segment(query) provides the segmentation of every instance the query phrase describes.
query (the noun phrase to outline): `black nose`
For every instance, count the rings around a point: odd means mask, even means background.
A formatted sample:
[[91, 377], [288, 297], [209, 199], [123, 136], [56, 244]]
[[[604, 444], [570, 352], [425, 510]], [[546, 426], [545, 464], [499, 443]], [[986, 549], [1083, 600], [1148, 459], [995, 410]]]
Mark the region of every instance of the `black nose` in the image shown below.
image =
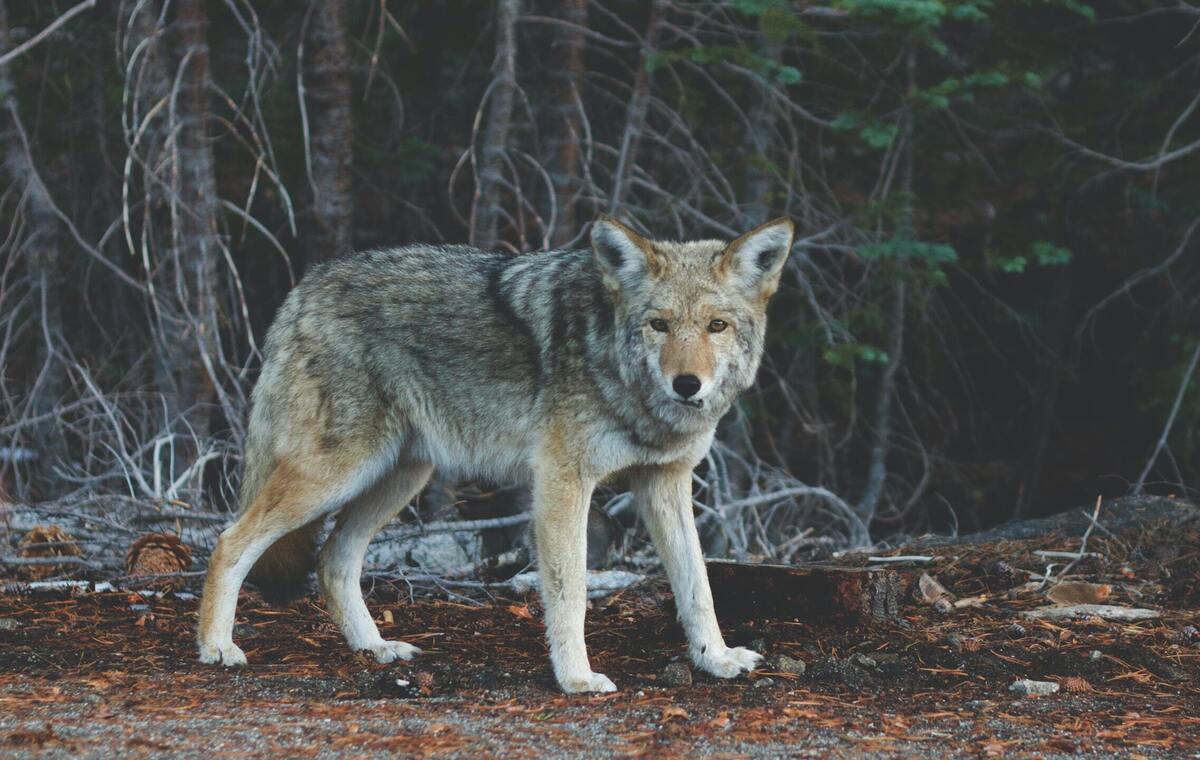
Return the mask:
[[702, 384], [699, 378], [693, 375], [681, 375], [674, 378], [672, 385], [675, 392], [685, 399], [689, 398], [696, 394], [701, 388]]

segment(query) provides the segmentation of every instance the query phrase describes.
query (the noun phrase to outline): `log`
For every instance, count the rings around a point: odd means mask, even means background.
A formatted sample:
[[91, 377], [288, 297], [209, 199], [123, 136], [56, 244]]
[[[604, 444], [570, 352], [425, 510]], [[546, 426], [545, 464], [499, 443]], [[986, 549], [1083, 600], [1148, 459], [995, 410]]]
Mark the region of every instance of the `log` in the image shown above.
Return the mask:
[[890, 566], [861, 568], [826, 565], [797, 565], [750, 564], [723, 560], [708, 560], [707, 567], [718, 617], [726, 622], [756, 618], [792, 619], [811, 624], [862, 625], [880, 621], [898, 621], [901, 602], [906, 599], [917, 575], [914, 571]]

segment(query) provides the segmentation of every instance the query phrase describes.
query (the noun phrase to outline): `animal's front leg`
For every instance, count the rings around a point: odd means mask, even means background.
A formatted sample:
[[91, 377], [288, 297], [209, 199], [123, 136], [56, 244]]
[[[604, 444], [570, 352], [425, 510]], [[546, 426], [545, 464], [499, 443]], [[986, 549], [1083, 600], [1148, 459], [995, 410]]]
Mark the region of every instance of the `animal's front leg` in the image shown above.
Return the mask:
[[679, 618], [687, 637], [691, 658], [698, 667], [719, 677], [730, 678], [754, 669], [763, 657], [743, 647], [727, 647], [718, 625], [698, 534], [693, 515], [691, 496], [691, 466], [679, 465], [648, 468], [636, 474], [632, 482], [634, 496], [660, 555], [672, 587]]
[[584, 480], [573, 468], [552, 455], [541, 459], [535, 468], [533, 495], [534, 524], [541, 594], [545, 611], [545, 621], [552, 665], [558, 684], [566, 693], [615, 691], [616, 687], [606, 676], [592, 671], [588, 660], [584, 637], [586, 602], [586, 520], [593, 484]]

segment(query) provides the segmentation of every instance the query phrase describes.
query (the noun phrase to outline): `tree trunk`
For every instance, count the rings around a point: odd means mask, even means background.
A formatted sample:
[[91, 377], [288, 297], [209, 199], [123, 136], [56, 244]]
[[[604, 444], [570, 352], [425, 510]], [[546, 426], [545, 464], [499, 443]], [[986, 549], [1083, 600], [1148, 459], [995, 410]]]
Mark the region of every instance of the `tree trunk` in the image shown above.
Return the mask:
[[216, 286], [219, 249], [216, 214], [217, 194], [211, 144], [208, 132], [211, 84], [206, 29], [208, 24], [204, 0], [177, 0], [175, 30], [179, 67], [174, 107], [175, 150], [172, 171], [173, 204], [172, 213], [172, 259], [169, 268], [175, 301], [162, 338], [165, 363], [174, 387], [174, 410], [186, 427], [181, 432], [194, 435], [200, 442], [209, 435], [214, 380], [206, 363], [215, 364], [219, 358]]
[[[748, 115], [749, 128], [746, 134], [745, 147], [745, 165], [743, 226], [749, 230], [766, 222], [770, 213], [769, 195], [771, 188], [771, 174], [768, 170], [766, 157], [770, 146], [773, 142], [777, 113], [772, 100], [772, 86], [765, 76], [754, 89], [751, 106]], [[782, 51], [782, 44], [760, 31], [755, 36], [756, 53], [769, 61], [779, 62]]]
[[492, 67], [493, 79], [480, 158], [477, 170], [477, 183], [471, 215], [470, 243], [485, 249], [494, 248], [498, 241], [503, 170], [508, 144], [516, 86], [515, 65], [517, 50], [515, 27], [520, 10], [520, 0], [499, 0], [497, 7], [496, 28], [496, 53]]
[[[889, 355], [877, 392], [874, 416], [874, 433], [863, 495], [856, 506], [856, 511], [864, 523], [869, 527], [885, 489], [888, 469], [887, 462], [891, 433], [891, 409], [896, 390], [897, 377], [902, 358], [906, 308], [906, 273], [903, 262], [898, 261], [893, 275], [891, 312], [889, 321], [891, 329], [888, 348]], [[902, 117], [899, 137], [902, 141], [901, 191], [904, 199], [900, 227], [901, 235], [915, 239], [913, 186], [915, 122], [914, 113], [916, 56], [914, 47], [910, 46], [905, 60], [908, 82], [908, 99]]]
[[346, 39], [346, 0], [311, 0], [304, 43], [306, 47], [303, 63], [306, 102], [301, 105], [307, 110], [311, 133], [311, 156], [312, 228], [307, 241], [307, 262], [312, 263], [347, 253], [353, 249], [353, 197], [352, 190], [353, 126], [351, 112], [351, 74]]
[[[554, 192], [557, 213], [551, 235], [551, 246], [556, 247], [566, 246], [579, 235], [578, 202], [581, 191], [580, 144], [582, 127], [580, 86], [583, 72], [584, 37], [581, 29], [560, 26], [553, 42], [549, 115], [552, 121], [549, 145], [551, 152], [548, 169]], [[587, 25], [587, 0], [563, 0], [558, 17], [579, 28]]]
[[[37, 453], [37, 469], [42, 485], [50, 480], [51, 468], [65, 455], [65, 445], [52, 414], [67, 385], [66, 367], [56, 354], [55, 343], [63, 339], [63, 266], [60, 224], [51, 198], [35, 167], [27, 137], [19, 115], [17, 96], [8, 65], [0, 65], [0, 146], [6, 171], [22, 195], [21, 203], [29, 232], [22, 245], [27, 273], [32, 285], [34, 321], [39, 327], [33, 355], [33, 369], [36, 375], [32, 383], [26, 413], [39, 421], [33, 425], [31, 442]], [[10, 50], [7, 8], [0, 0], [0, 55]]]
[[628, 178], [636, 161], [638, 144], [646, 120], [651, 84], [651, 73], [648, 69], [651, 54], [655, 52], [658, 38], [665, 16], [667, 0], [654, 0], [652, 7], [631, 96], [628, 104], [625, 124], [611, 191], [608, 213], [615, 216], [621, 210], [628, 190]]

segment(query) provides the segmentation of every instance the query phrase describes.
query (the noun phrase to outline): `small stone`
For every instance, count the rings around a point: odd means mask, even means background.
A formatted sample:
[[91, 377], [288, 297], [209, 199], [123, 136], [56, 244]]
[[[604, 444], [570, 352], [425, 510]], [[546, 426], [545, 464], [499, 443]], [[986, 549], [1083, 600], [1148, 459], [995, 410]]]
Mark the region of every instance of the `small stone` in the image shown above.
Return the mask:
[[789, 656], [780, 654], [772, 657], [767, 660], [767, 669], [773, 672], [784, 673], [799, 676], [805, 674], [807, 668], [803, 661]]
[[407, 699], [415, 699], [423, 696], [420, 689], [412, 683], [409, 679], [397, 677], [393, 674], [384, 673], [377, 680], [379, 691], [389, 696]]
[[878, 665], [877, 661], [871, 657], [861, 653], [854, 653], [849, 659], [852, 664], [859, 667], [872, 669], [877, 667]]
[[747, 645], [747, 648], [759, 654], [764, 655], [767, 653], [767, 641], [763, 638], [756, 638]]
[[1028, 632], [1026, 628], [1018, 623], [1012, 623], [1006, 627], [1005, 632], [1008, 637], [1015, 639], [1024, 638]]
[[775, 684], [775, 680], [769, 677], [764, 677], [755, 681], [752, 685], [756, 688], [761, 687], [767, 687], [771, 686]]
[[1020, 679], [1015, 681], [1010, 685], [1009, 690], [1016, 692], [1025, 696], [1045, 696], [1056, 693], [1060, 690], [1060, 686], [1057, 682], [1043, 681], [1038, 681], [1027, 679]]
[[1094, 662], [1099, 661], [1103, 657], [1102, 653], [1098, 650], [1091, 650], [1088, 656], [1090, 661]]
[[1200, 630], [1194, 625], [1187, 625], [1177, 633], [1177, 639], [1183, 643], [1188, 643], [1200, 640]]
[[18, 620], [11, 618], [0, 618], [0, 631], [17, 631], [22, 626]]
[[658, 682], [662, 685], [670, 687], [688, 686], [692, 684], [693, 680], [691, 671], [685, 663], [678, 662], [669, 664], [665, 667], [658, 678]]

